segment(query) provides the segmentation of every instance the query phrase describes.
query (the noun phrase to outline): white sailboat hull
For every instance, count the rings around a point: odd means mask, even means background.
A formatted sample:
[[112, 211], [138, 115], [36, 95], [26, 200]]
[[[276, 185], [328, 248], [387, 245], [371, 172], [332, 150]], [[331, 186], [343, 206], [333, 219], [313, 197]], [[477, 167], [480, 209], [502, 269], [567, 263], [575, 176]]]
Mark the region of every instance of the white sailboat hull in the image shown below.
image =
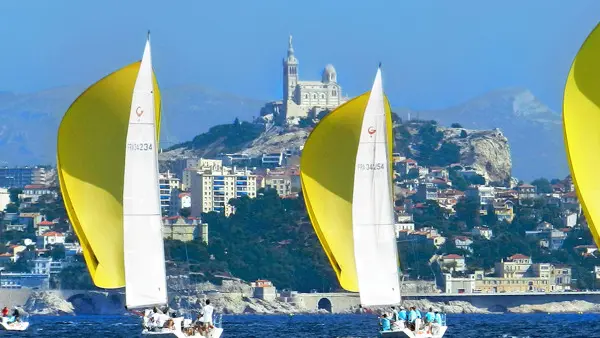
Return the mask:
[[222, 334], [223, 330], [222, 328], [214, 328], [205, 336], [201, 335], [197, 333], [191, 336], [187, 335], [180, 330], [161, 329], [163, 331], [153, 331], [143, 330], [142, 335], [154, 336], [159, 337], [165, 337], [174, 338], [172, 337], [181, 338], [191, 337], [200, 338], [220, 338]]
[[440, 326], [435, 334], [429, 333], [425, 330], [419, 330], [418, 332], [414, 332], [407, 328], [401, 330], [395, 331], [380, 331], [380, 337], [385, 338], [442, 338], [447, 330], [447, 326]]
[[166, 328], [161, 329], [157, 331], [150, 331], [146, 329], [142, 330], [142, 335], [154, 336], [159, 337], [165, 337], [174, 338], [172, 337], [181, 338], [191, 337], [200, 338], [220, 338], [223, 332], [223, 328], [218, 328], [216, 327], [210, 330], [207, 335], [201, 335], [197, 333], [193, 335], [186, 335], [181, 329], [181, 325], [184, 320], [183, 316], [176, 318], [171, 318], [174, 322], [174, 328], [173, 330]]
[[29, 322], [24, 322], [22, 321], [18, 322], [14, 322], [9, 324], [5, 318], [1, 318], [3, 319], [0, 322], [0, 330], [11, 331], [26, 331], [29, 326]]

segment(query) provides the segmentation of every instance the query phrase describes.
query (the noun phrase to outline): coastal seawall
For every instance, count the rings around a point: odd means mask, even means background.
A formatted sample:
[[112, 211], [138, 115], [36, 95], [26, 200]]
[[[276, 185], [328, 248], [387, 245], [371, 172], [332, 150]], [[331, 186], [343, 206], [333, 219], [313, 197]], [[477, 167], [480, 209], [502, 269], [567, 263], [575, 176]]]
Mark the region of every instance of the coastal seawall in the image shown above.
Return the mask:
[[[503, 294], [469, 294], [452, 295], [442, 294], [408, 295], [403, 296], [402, 306], [415, 306], [421, 309], [433, 308], [448, 313], [532, 313], [536, 312], [553, 313], [600, 312], [600, 292], [570, 292], [546, 294], [541, 293]], [[212, 292], [214, 293], [179, 294], [173, 293], [170, 302], [171, 309], [185, 312], [198, 310], [206, 299], [211, 299], [217, 311], [226, 314], [269, 314], [354, 313], [359, 311], [359, 294], [349, 293], [299, 293], [291, 297], [279, 297], [273, 300], [264, 300], [250, 297], [247, 292]], [[0, 306], [23, 306], [25, 310], [34, 315], [61, 315], [65, 314], [76, 315], [91, 315], [95, 314], [112, 315], [125, 314], [123, 291], [50, 290], [38, 291], [26, 289], [0, 290]], [[376, 312], [385, 310], [375, 308]]]

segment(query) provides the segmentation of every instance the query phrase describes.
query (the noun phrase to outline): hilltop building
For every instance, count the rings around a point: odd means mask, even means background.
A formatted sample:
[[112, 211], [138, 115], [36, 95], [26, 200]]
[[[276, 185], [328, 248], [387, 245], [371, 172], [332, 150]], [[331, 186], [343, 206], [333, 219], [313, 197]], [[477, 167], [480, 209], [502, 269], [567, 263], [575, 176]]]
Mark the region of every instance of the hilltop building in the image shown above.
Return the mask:
[[297, 124], [299, 119], [308, 117], [310, 113], [314, 116], [323, 111], [333, 109], [348, 100], [342, 94], [342, 88], [337, 82], [337, 73], [333, 65], [327, 64], [322, 73], [322, 78], [320, 81], [308, 80], [300, 80], [299, 71], [299, 62], [295, 55], [292, 43], [292, 38], [290, 35], [288, 45], [287, 56], [283, 61], [283, 96], [281, 101], [275, 101], [267, 103], [263, 108], [261, 112], [261, 116], [270, 116], [281, 124]]

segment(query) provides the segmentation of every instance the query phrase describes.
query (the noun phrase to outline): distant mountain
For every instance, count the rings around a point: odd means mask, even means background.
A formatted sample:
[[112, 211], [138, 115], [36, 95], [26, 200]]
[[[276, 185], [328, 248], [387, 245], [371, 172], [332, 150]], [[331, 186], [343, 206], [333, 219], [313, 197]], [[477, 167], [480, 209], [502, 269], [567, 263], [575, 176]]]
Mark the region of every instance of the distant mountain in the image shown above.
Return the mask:
[[[564, 177], [568, 172], [564, 151], [561, 127], [561, 116], [537, 100], [529, 90], [512, 88], [493, 91], [455, 107], [433, 111], [411, 111], [407, 109], [393, 109], [405, 120], [409, 111], [413, 118], [438, 120], [442, 125], [449, 125], [456, 122], [469, 129], [487, 129], [500, 128], [509, 141], [513, 159], [513, 175], [528, 180], [542, 176], [549, 177]], [[71, 103], [86, 87], [72, 86], [25, 94], [0, 92], [0, 165], [13, 165], [55, 162], [56, 131], [63, 114]], [[258, 115], [263, 101], [240, 97], [199, 86], [180, 86], [162, 89], [164, 111], [161, 143], [166, 146], [190, 140], [217, 124], [230, 124], [236, 118], [249, 121]]]
[[394, 109], [402, 119], [406, 119], [410, 111], [411, 118], [428, 119], [435, 120], [444, 125], [449, 126], [453, 123], [458, 123], [469, 129], [488, 129], [499, 128], [509, 141], [511, 151], [513, 167], [513, 175], [521, 179], [528, 180], [540, 177], [561, 178], [568, 174], [568, 169], [562, 136], [561, 117], [560, 113], [555, 112], [539, 101], [535, 97], [529, 90], [518, 88], [509, 88], [494, 91], [484, 94], [458, 106], [442, 110], [426, 111], [412, 111], [408, 109]]
[[[0, 91], [0, 165], [50, 164], [55, 163], [56, 153], [56, 136], [60, 120], [69, 106], [86, 87], [80, 86], [71, 86], [32, 93], [20, 94]], [[163, 107], [164, 108], [161, 132], [161, 143], [166, 146], [188, 140], [218, 124], [232, 123], [236, 117], [242, 120], [251, 120], [259, 114], [263, 101], [244, 98], [198, 86], [182, 86], [162, 89]]]
[[197, 86], [181, 86], [163, 89], [162, 93], [164, 113], [162, 123], [163, 128], [161, 142], [166, 146], [186, 141], [216, 125], [232, 123], [237, 118], [243, 121], [250, 121], [259, 115], [260, 109], [266, 101], [255, 100], [236, 96], [231, 94], [215, 91], [205, 87]]

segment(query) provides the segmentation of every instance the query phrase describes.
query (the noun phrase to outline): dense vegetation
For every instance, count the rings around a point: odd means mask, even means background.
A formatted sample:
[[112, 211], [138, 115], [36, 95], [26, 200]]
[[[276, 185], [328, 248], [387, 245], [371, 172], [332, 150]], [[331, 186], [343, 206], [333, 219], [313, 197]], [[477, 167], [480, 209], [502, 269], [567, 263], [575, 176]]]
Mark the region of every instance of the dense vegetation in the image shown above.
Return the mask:
[[441, 167], [460, 162], [460, 147], [453, 143], [444, 141], [444, 134], [438, 129], [436, 121], [411, 121], [396, 126], [394, 132], [395, 145], [398, 152], [409, 158], [415, 159], [420, 164], [426, 166], [441, 166]]
[[229, 218], [216, 213], [203, 214], [203, 220], [209, 224], [209, 232], [210, 240], [207, 248], [198, 241], [185, 244], [174, 241], [168, 241], [166, 252], [174, 261], [190, 262], [190, 269], [194, 272], [204, 272], [204, 277], [210, 280], [214, 275], [227, 271], [238, 277], [249, 281], [264, 278], [271, 280], [280, 288], [291, 288], [304, 291], [313, 289], [328, 290], [337, 288], [337, 282], [311, 225], [308, 221], [302, 199], [280, 199], [274, 190], [268, 189], [261, 192], [257, 198], [253, 199], [245, 197], [231, 201], [237, 212]]
[[215, 155], [211, 148], [217, 149], [221, 152], [226, 153], [232, 153], [241, 150], [245, 145], [258, 137], [264, 130], [264, 125], [247, 122], [241, 122], [236, 118], [232, 124], [228, 124], [218, 125], [210, 128], [208, 132], [196, 136], [190, 141], [175, 145], [168, 149], [184, 148], [196, 150], [206, 150], [208, 155]]

